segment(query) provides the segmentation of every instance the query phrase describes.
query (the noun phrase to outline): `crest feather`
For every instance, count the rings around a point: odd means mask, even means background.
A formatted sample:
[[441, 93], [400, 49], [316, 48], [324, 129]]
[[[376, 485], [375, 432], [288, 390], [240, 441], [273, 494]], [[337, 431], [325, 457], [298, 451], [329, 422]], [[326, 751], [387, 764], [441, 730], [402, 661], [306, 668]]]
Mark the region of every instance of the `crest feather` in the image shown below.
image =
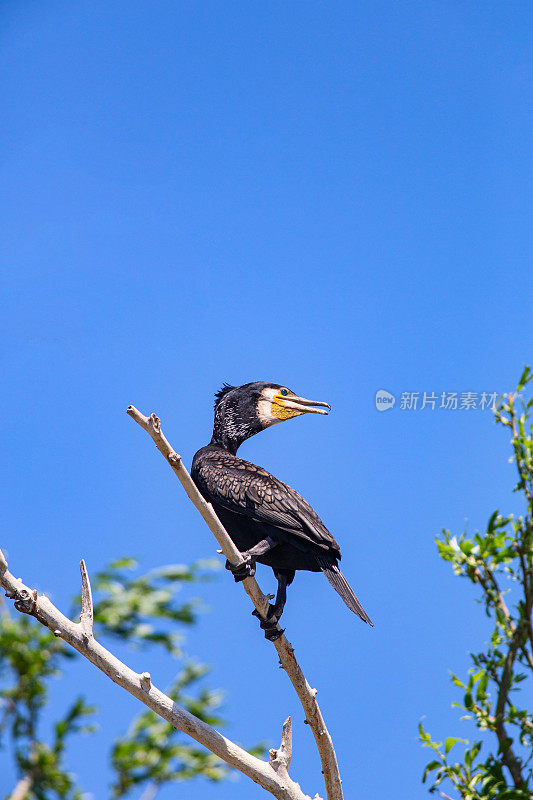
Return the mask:
[[236, 387], [225, 382], [220, 389], [215, 393], [215, 408], [220, 402], [227, 393], [236, 388]]

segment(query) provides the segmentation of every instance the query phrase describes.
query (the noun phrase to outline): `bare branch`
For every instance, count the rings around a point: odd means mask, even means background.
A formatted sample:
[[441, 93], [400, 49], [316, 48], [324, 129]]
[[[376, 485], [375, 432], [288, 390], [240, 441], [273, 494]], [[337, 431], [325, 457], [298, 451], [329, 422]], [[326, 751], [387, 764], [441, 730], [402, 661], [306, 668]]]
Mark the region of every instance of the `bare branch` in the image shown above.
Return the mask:
[[159, 790], [160, 786], [157, 782], [150, 782], [146, 787], [141, 796], [138, 800], [154, 800]]
[[[316, 690], [312, 690], [294, 655], [294, 648], [283, 634], [272, 643], [276, 648], [282, 668], [286, 671], [298, 695], [306, 716], [306, 720], [314, 735], [321, 762], [327, 796], [327, 800], [343, 800], [342, 784], [335, 751], [316, 698]], [[159, 450], [171, 466], [185, 490], [189, 498], [198, 510], [217, 540], [224, 555], [233, 564], [237, 565], [243, 562], [241, 555], [218, 518], [212, 506], [204, 500], [183, 464], [180, 456], [175, 452], [162, 432], [160, 420], [154, 413], [148, 418], [130, 404], [126, 412], [151, 436]], [[268, 600], [259, 587], [254, 577], [248, 577], [242, 583], [258, 612], [264, 617], [268, 607]]]
[[288, 769], [290, 765], [292, 754], [292, 723], [290, 715], [283, 724], [281, 742], [279, 749], [270, 749], [269, 753], [270, 759], [269, 763], [277, 774], [282, 778], [288, 774]]
[[290, 715], [283, 724], [281, 740], [280, 749], [286, 753], [287, 763], [289, 767], [292, 756], [292, 721]]
[[292, 721], [290, 715], [283, 724], [280, 747], [278, 753], [284, 758], [287, 770], [290, 765], [292, 754]]
[[19, 611], [31, 615], [73, 647], [115, 682], [176, 728], [194, 739], [220, 758], [259, 784], [279, 800], [311, 800], [302, 791], [297, 783], [293, 782], [286, 772], [279, 774], [271, 764], [255, 757], [183, 708], [154, 686], [151, 681], [148, 686], [147, 673], [140, 675], [122, 662], [95, 640], [94, 636], [88, 636], [82, 623], [74, 623], [62, 614], [45, 595], [38, 595], [37, 590], [31, 590], [9, 572], [5, 557], [0, 549], [0, 583], [9, 597], [15, 600], [15, 606]]
[[84, 634], [88, 637], [93, 637], [93, 604], [91, 587], [85, 563], [83, 559], [80, 562], [80, 567], [82, 582], [82, 607], [80, 617], [80, 623]]
[[32, 778], [29, 776], [25, 776], [19, 780], [13, 791], [9, 796], [7, 800], [27, 800], [28, 795], [30, 791], [32, 784]]
[[151, 677], [150, 673], [146, 672], [143, 672], [140, 677], [140, 681], [142, 689], [147, 692], [150, 691], [151, 685]]

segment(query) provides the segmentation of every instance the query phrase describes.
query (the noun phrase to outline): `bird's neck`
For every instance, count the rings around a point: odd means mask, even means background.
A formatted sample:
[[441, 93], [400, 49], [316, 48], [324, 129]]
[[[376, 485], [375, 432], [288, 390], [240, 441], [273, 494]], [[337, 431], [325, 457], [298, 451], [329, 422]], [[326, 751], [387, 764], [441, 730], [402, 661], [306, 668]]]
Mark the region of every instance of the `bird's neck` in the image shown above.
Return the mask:
[[217, 445], [229, 452], [235, 455], [241, 444], [248, 438], [262, 430], [259, 420], [254, 424], [247, 420], [239, 419], [238, 415], [227, 411], [223, 414], [215, 413], [213, 432], [211, 444]]

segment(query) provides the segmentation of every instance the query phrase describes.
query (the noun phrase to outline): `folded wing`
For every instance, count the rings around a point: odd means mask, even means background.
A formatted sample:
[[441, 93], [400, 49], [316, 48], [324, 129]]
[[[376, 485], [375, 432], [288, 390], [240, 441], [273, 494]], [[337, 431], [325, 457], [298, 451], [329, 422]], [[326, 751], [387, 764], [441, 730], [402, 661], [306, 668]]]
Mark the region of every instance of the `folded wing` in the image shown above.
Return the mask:
[[202, 460], [193, 472], [194, 479], [202, 493], [209, 500], [233, 512], [245, 515], [255, 520], [275, 527], [296, 537], [294, 545], [310, 543], [323, 551], [334, 551], [336, 558], [340, 558], [340, 549], [334, 538], [311, 506], [293, 489], [260, 467], [224, 452], [217, 452]]

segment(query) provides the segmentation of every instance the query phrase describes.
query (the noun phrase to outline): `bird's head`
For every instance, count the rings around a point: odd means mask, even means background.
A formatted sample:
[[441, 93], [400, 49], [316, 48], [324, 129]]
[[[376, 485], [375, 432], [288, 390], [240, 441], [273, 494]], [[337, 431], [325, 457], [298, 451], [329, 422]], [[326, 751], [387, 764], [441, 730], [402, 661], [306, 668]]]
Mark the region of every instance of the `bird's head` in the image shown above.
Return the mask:
[[272, 425], [307, 413], [327, 414], [330, 407], [328, 403], [309, 400], [299, 396], [285, 386], [268, 382], [255, 382], [236, 387], [226, 384], [215, 394], [215, 416], [212, 442], [219, 444], [234, 453], [244, 440]]

